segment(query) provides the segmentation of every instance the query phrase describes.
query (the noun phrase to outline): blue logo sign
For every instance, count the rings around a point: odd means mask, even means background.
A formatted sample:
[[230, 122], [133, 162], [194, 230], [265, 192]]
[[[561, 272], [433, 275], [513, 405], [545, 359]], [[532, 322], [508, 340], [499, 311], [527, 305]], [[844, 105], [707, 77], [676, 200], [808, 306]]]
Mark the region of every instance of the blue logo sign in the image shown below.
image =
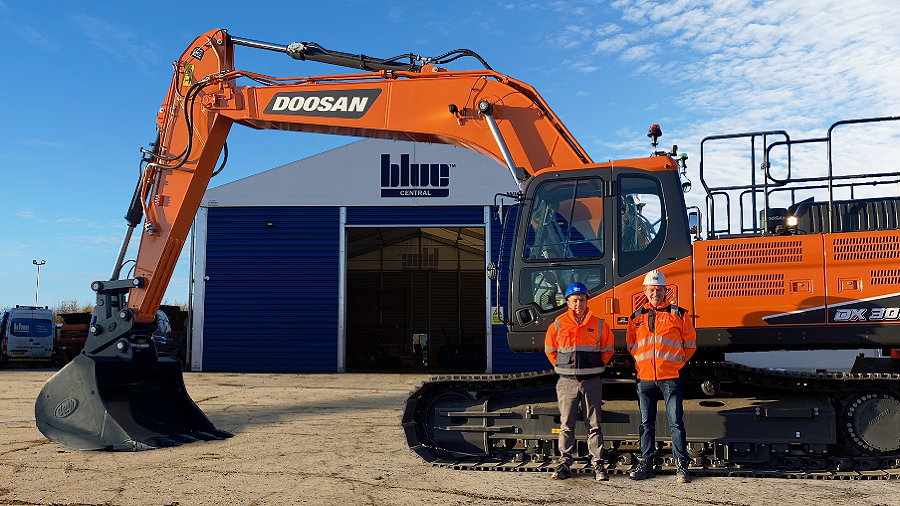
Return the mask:
[[400, 154], [400, 164], [391, 163], [390, 154], [381, 154], [381, 197], [449, 197], [449, 179], [450, 168], [456, 164], [438, 163], [410, 163], [410, 154]]

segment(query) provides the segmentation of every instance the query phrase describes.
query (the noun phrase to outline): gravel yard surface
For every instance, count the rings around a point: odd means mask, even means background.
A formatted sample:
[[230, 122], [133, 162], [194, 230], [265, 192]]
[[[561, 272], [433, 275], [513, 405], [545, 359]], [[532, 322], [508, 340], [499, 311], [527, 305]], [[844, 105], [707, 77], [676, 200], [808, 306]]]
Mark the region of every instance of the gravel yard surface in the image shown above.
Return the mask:
[[628, 505], [839, 505], [900, 505], [900, 483], [893, 481], [832, 481], [736, 478], [696, 478], [692, 484], [677, 484], [669, 474], [638, 483], [616, 474], [607, 483], [595, 483], [592, 476], [578, 475], [567, 481], [554, 481], [545, 473], [517, 473], [458, 471], [430, 467], [407, 449], [398, 420], [407, 395], [425, 376], [390, 374], [335, 374], [313, 375], [206, 373], [185, 373], [185, 382], [192, 397], [218, 427], [236, 433], [234, 438], [222, 441], [194, 443], [175, 448], [132, 453], [70, 451], [48, 440], [35, 428], [33, 405], [43, 383], [54, 371], [0, 370], [0, 505], [62, 504], [67, 505], [285, 505], [294, 504], [391, 505], [422, 504], [445, 505], [613, 504]]

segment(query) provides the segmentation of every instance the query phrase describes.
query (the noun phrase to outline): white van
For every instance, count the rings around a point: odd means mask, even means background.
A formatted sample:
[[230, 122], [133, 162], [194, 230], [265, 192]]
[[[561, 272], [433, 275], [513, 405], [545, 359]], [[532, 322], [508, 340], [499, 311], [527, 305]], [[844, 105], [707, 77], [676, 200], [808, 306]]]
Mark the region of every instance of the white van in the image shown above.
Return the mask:
[[46, 307], [18, 306], [4, 310], [0, 324], [0, 363], [8, 361], [50, 361], [53, 353], [55, 329], [52, 312]]

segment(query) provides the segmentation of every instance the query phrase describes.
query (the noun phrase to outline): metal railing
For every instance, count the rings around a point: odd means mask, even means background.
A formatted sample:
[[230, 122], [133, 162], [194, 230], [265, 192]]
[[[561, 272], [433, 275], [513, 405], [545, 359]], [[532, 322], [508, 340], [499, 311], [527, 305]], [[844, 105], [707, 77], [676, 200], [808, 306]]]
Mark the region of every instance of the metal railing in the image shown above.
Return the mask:
[[[792, 139], [785, 130], [775, 130], [708, 136], [701, 141], [699, 170], [701, 183], [706, 191], [706, 229], [708, 239], [730, 235], [769, 235], [773, 233], [767, 225], [773, 195], [787, 193], [788, 208], [796, 207], [799, 199], [825, 195], [828, 207], [827, 232], [832, 232], [836, 188], [847, 190], [851, 200], [856, 198], [857, 190], [862, 187], [880, 187], [884, 185], [894, 185], [894, 191], [885, 196], [900, 197], [900, 171], [890, 171], [862, 174], [834, 174], [834, 133], [837, 128], [849, 125], [869, 124], [900, 120], [900, 115], [839, 121], [831, 125], [825, 137]], [[747, 139], [749, 143], [750, 180], [748, 184], [739, 184], [714, 186], [710, 184], [708, 174], [713, 169], [722, 174], [722, 167], [708, 167], [709, 145], [713, 141]], [[801, 145], [810, 145], [824, 144], [826, 149], [827, 174], [813, 177], [795, 177], [792, 156], [792, 148]], [[785, 177], [776, 177], [772, 171], [772, 151], [777, 148], [785, 148], [784, 167]], [[762, 177], [757, 176], [757, 167], [763, 170]], [[761, 155], [762, 161], [757, 163]], [[738, 217], [734, 219], [735, 211]]]

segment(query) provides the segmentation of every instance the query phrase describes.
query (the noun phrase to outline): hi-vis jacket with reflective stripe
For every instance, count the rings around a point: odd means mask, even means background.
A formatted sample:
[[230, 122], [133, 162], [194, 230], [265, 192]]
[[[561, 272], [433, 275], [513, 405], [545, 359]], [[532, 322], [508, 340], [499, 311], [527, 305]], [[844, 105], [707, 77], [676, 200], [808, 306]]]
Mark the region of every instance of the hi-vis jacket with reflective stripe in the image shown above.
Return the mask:
[[548, 328], [545, 339], [545, 353], [559, 375], [586, 375], [602, 373], [605, 365], [614, 355], [614, 336], [609, 326], [587, 310], [581, 324], [577, 323], [573, 312], [570, 310], [560, 316]]
[[635, 360], [638, 379], [652, 381], [678, 378], [680, 370], [696, 351], [696, 333], [690, 317], [684, 309], [674, 305], [668, 305], [654, 309], [648, 302], [631, 316], [626, 336], [627, 349]]

